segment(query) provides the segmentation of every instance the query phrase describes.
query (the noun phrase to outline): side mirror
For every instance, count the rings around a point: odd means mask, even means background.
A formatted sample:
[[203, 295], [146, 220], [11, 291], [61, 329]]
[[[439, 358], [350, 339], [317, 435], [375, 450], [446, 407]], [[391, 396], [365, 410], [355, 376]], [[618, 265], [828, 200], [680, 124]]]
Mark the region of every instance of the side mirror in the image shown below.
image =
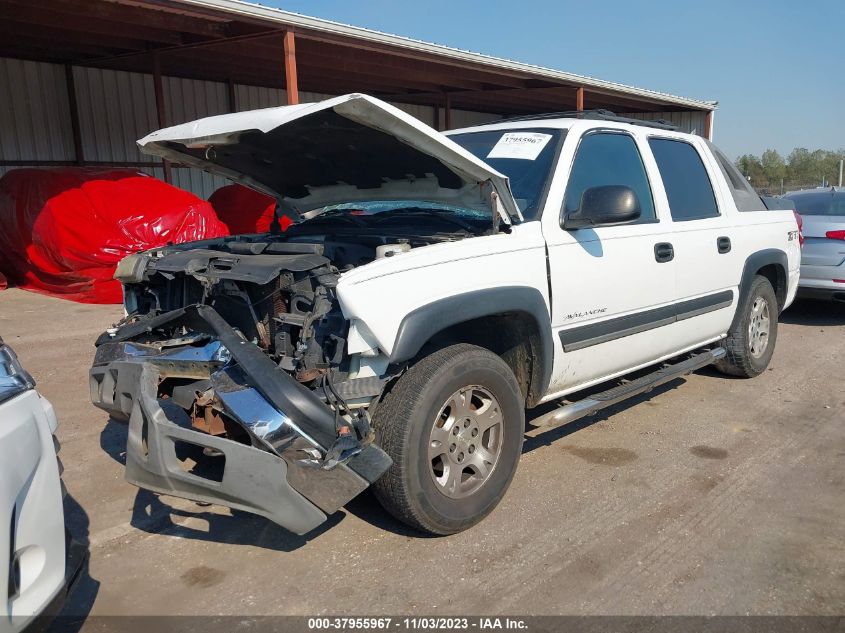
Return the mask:
[[641, 214], [641, 207], [636, 193], [629, 187], [622, 185], [605, 185], [586, 189], [582, 195], [579, 208], [563, 218], [563, 228], [570, 229], [618, 224], [632, 221], [638, 219]]

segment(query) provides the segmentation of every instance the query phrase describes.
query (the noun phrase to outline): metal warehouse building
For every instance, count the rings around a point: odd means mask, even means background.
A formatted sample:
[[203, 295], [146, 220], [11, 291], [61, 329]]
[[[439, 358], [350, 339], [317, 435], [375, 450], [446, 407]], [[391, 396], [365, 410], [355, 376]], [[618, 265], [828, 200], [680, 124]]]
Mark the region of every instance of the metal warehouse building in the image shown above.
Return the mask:
[[553, 111], [603, 108], [639, 118], [668, 120], [685, 130], [712, 137], [715, 103], [684, 98], [413, 40], [233, 0], [0, 0], [0, 170], [0, 174], [14, 167], [82, 165], [131, 167], [141, 169], [204, 197], [225, 182], [220, 178], [149, 158], [138, 152], [134, 141], [157, 128], [215, 114], [317, 100], [349, 92], [365, 92], [387, 100], [438, 129], [451, 129], [516, 115]]

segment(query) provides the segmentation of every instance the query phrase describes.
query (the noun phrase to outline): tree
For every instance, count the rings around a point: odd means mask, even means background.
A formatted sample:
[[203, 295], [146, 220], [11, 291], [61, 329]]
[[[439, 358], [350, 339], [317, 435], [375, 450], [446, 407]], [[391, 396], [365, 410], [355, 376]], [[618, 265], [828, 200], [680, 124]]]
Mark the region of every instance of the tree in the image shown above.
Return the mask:
[[845, 152], [841, 150], [837, 152], [822, 150], [818, 150], [810, 155], [814, 157], [819, 174], [818, 178], [821, 183], [823, 179], [826, 184], [834, 185], [838, 184], [839, 161], [845, 158]]
[[787, 190], [819, 186], [823, 183], [827, 185], [837, 185], [839, 174], [839, 160], [845, 160], [845, 148], [834, 151], [817, 149], [813, 151], [799, 147], [792, 150], [785, 161], [776, 150], [767, 149], [760, 158], [752, 154], [746, 154], [739, 157], [735, 164], [745, 176], [749, 178], [753, 187], [759, 191], [769, 194], [780, 193], [781, 178]]
[[750, 153], [737, 158], [736, 164], [744, 176], [746, 176], [755, 188], [768, 186], [768, 182], [760, 159]]
[[793, 183], [808, 184], [817, 180], [818, 173], [813, 156], [806, 148], [794, 148], [788, 157], [787, 174], [788, 180]]
[[786, 164], [784, 160], [776, 150], [768, 149], [762, 154], [761, 165], [766, 178], [771, 185], [779, 185], [782, 179], [786, 178]]

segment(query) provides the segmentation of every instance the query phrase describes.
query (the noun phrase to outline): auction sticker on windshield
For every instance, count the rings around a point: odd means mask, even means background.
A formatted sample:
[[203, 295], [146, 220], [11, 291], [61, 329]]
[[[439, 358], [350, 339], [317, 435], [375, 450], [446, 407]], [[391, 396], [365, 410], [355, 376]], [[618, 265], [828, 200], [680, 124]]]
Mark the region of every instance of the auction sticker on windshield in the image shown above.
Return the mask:
[[553, 135], [533, 132], [509, 132], [504, 134], [489, 152], [486, 158], [504, 158], [530, 160], [535, 160]]

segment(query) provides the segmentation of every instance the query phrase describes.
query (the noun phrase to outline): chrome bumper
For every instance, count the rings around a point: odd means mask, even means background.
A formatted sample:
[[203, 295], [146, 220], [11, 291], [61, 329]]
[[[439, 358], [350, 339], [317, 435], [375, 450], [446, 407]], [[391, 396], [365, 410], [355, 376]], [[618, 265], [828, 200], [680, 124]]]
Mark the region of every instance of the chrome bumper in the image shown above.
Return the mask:
[[[327, 405], [280, 370], [258, 348], [242, 340], [209, 308], [189, 317], [194, 326], [207, 318], [212, 327], [198, 326], [210, 335], [203, 341], [169, 341], [155, 345], [139, 344], [119, 335], [100, 342], [90, 376], [91, 401], [129, 426], [125, 477], [130, 483], [156, 492], [221, 505], [258, 514], [300, 535], [313, 529], [383, 474], [391, 462], [385, 453], [372, 444], [363, 445], [362, 450], [346, 462], [327, 469], [324, 459], [334, 438], [333, 413]], [[251, 445], [193, 430], [188, 413], [171, 399], [159, 398], [159, 382], [164, 377], [206, 379], [227, 416], [242, 426], [252, 440]], [[186, 471], [182, 454], [184, 446], [199, 447], [223, 461], [222, 474], [209, 475]]]

